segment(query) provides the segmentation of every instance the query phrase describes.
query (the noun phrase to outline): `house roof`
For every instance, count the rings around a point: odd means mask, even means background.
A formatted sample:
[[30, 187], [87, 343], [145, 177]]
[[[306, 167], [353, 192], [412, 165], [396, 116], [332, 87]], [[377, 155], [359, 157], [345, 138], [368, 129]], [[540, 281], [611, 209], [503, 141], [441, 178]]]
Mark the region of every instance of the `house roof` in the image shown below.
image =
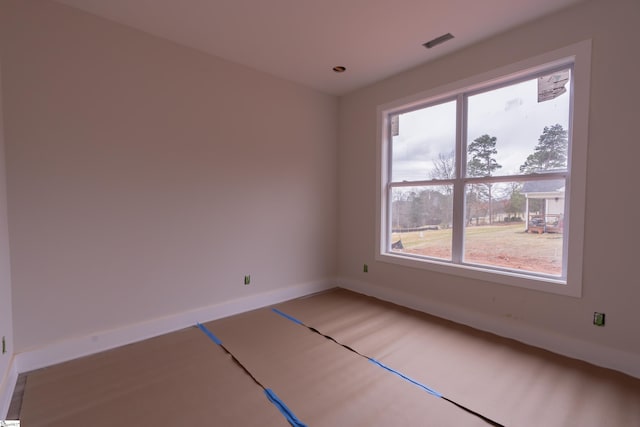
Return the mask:
[[525, 182], [521, 191], [523, 194], [540, 193], [564, 193], [565, 189], [565, 181], [558, 179], [556, 180], [532, 181]]

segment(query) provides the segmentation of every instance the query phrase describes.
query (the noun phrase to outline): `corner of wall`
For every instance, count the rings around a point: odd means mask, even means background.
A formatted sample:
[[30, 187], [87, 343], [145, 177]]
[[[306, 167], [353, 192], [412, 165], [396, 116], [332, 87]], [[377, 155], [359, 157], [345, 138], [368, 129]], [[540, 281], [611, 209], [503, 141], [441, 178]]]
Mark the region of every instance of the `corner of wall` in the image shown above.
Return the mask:
[[3, 108], [2, 75], [2, 64], [0, 61], [0, 326], [0, 336], [3, 340], [3, 348], [5, 338], [7, 353], [0, 353], [0, 420], [7, 412], [17, 377], [17, 373], [15, 365], [15, 356], [13, 352], [13, 333], [12, 310], [11, 276], [10, 271], [8, 233], [7, 204], [6, 177]]
[[8, 412], [17, 380], [18, 374], [14, 355], [11, 359], [6, 374], [0, 383], [0, 420], [4, 420]]

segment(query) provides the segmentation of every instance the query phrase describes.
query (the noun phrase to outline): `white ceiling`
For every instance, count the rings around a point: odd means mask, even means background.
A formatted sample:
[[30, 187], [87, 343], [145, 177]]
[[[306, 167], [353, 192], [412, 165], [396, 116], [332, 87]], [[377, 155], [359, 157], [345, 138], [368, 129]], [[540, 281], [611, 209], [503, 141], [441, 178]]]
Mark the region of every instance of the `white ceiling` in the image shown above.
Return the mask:
[[[331, 94], [340, 95], [466, 46], [488, 37], [573, 4], [582, 0], [57, 0], [57, 1], [176, 42], [304, 85]], [[456, 38], [429, 50], [423, 48], [422, 43], [449, 32]], [[332, 66], [345, 65], [348, 71], [341, 74], [333, 73]]]

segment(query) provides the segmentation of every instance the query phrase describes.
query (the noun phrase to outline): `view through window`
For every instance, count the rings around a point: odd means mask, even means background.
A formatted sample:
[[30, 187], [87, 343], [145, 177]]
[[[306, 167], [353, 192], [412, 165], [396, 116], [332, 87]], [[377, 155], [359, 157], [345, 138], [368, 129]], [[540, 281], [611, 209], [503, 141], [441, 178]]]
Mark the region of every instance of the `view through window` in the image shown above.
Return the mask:
[[428, 260], [543, 277], [566, 278], [566, 243], [568, 226], [566, 193], [570, 171], [572, 83], [573, 65], [563, 65], [489, 87], [459, 93], [403, 111], [388, 113], [389, 154], [386, 204], [387, 214], [386, 238], [387, 252]]

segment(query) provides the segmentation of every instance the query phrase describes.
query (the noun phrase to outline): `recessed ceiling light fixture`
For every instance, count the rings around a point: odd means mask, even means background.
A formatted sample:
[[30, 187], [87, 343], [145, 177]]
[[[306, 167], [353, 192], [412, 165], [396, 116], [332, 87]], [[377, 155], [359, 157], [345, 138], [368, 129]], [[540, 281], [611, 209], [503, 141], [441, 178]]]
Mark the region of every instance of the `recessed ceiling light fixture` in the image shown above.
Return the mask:
[[429, 49], [432, 48], [437, 45], [445, 42], [449, 40], [454, 38], [454, 36], [450, 33], [448, 33], [433, 39], [423, 44], [423, 46]]
[[333, 69], [334, 72], [338, 73], [342, 73], [346, 71], [346, 67], [342, 66], [334, 66]]

